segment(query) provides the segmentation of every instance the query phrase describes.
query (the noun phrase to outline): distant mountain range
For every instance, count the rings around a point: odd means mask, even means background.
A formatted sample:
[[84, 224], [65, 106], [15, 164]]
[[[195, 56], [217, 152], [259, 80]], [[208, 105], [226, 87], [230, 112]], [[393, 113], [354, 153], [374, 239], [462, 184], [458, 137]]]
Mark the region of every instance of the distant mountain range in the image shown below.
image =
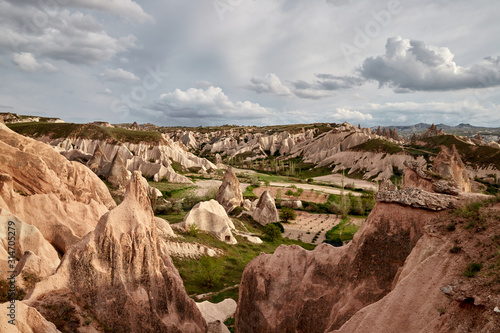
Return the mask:
[[[493, 128], [491, 127], [482, 127], [474, 126], [470, 124], [461, 123], [461, 124], [454, 126], [443, 124], [436, 124], [437, 129], [442, 129], [445, 133], [463, 136], [474, 137], [478, 134], [482, 135], [484, 141], [498, 141], [500, 138], [500, 127]], [[409, 137], [414, 133], [418, 134], [423, 132], [431, 126], [431, 124], [425, 123], [419, 123], [414, 125], [398, 126], [385, 126], [386, 129], [396, 129], [399, 135]], [[371, 128], [375, 130], [379, 127], [377, 126]]]

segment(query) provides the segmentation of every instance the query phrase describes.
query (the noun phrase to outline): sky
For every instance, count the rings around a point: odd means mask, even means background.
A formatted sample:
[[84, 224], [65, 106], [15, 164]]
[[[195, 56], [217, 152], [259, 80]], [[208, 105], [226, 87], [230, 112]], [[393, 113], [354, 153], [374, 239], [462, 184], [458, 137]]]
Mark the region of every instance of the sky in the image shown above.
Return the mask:
[[129, 0], [0, 0], [0, 112], [58, 117], [68, 122], [82, 123], [95, 121], [152, 123], [164, 126], [203, 126], [229, 124], [248, 125], [264, 125], [346, 121], [364, 126], [410, 125], [422, 122], [453, 125], [468, 123], [478, 126], [500, 127], [500, 2], [493, 0], [388, 0]]

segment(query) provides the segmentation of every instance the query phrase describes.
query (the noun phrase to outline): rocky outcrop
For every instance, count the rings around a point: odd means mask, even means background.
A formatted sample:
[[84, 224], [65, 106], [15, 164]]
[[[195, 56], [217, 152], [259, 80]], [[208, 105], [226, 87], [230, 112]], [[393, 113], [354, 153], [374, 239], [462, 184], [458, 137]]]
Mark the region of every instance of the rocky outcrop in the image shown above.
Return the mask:
[[12, 213], [28, 224], [35, 226], [50, 243], [58, 250], [64, 252], [73, 244], [95, 227], [97, 222], [102, 215], [116, 205], [106, 186], [90, 169], [78, 162], [70, 162], [47, 144], [20, 135], [10, 130], [4, 125], [0, 124], [0, 189], [0, 207]]
[[424, 165], [417, 162], [405, 162], [405, 188], [418, 188], [430, 192], [440, 193], [453, 195], [457, 195], [462, 192], [471, 192], [471, 184], [465, 166], [460, 157], [454, 145], [450, 148], [441, 146], [441, 152], [435, 157], [432, 172], [425, 169]]
[[407, 188], [402, 190], [386, 191], [380, 191], [375, 194], [376, 201], [380, 202], [397, 203], [403, 205], [437, 211], [456, 207], [457, 200], [455, 197], [448, 195], [428, 192], [420, 189], [412, 188]]
[[465, 166], [461, 159], [454, 144], [449, 148], [443, 146], [441, 151], [436, 157], [434, 161], [433, 170], [436, 173], [446, 180], [454, 183], [460, 192], [471, 192], [471, 186], [469, 178], [465, 169]]
[[408, 154], [403, 153], [391, 154], [363, 151], [344, 151], [333, 154], [326, 158], [318, 162], [318, 166], [324, 166], [333, 167], [332, 172], [340, 172], [343, 170], [349, 169], [348, 175], [354, 173], [363, 173], [363, 179], [369, 179], [380, 180], [383, 178], [389, 178], [394, 175], [394, 170], [404, 171], [405, 169], [404, 163], [414, 161], [420, 164], [425, 164], [425, 159], [421, 156], [415, 158]]
[[[0, 265], [1, 279], [5, 279], [10, 276], [7, 272], [16, 270], [16, 276], [23, 272], [33, 274], [39, 277], [45, 277], [53, 274], [59, 265], [60, 261], [57, 252], [51, 244], [45, 239], [37, 228], [24, 222], [14, 215], [1, 208], [0, 209]], [[14, 249], [14, 259], [19, 262], [16, 266], [9, 264], [8, 260], [9, 252]]]
[[176, 226], [188, 232], [192, 225], [201, 230], [210, 233], [220, 240], [230, 244], [236, 244], [237, 242], [231, 231], [235, 229], [235, 227], [233, 223], [222, 206], [217, 201], [213, 200], [197, 203], [186, 216], [183, 221]]
[[419, 163], [415, 161], [407, 161], [403, 164], [406, 167], [404, 175], [404, 188], [418, 188], [429, 192], [433, 192], [433, 181], [432, 176], [429, 175], [425, 169], [425, 163]]
[[371, 214], [350, 243], [342, 247], [334, 247], [323, 243], [310, 252], [298, 246], [280, 246], [272, 255], [262, 254], [248, 264], [242, 276], [236, 322], [237, 332], [306, 332], [310, 333], [330, 331], [341, 328], [351, 317], [361, 309], [380, 300], [394, 288], [393, 284], [408, 256], [424, 232], [424, 226], [439, 217], [441, 213], [390, 203], [377, 202]]
[[[58, 296], [59, 303], [71, 303], [73, 311], [85, 317], [94, 317], [111, 330], [123, 332], [203, 332], [207, 330], [206, 324], [194, 302], [186, 294], [182, 281], [169, 256], [161, 251], [153, 213], [146, 190], [142, 184], [140, 173], [134, 171], [123, 202], [101, 218], [94, 231], [89, 233], [66, 253], [60, 266], [55, 274], [37, 284], [26, 302], [42, 311], [47, 311], [46, 305]], [[73, 332], [86, 324], [81, 321], [76, 321]], [[90, 325], [95, 325], [93, 320]]]
[[[15, 313], [13, 314], [15, 326], [8, 322], [13, 319], [2, 312], [0, 319], [0, 332], [10, 333], [8, 332], [27, 333], [60, 333], [54, 324], [46, 320], [35, 308], [28, 306], [22, 302], [15, 302]], [[11, 303], [2, 303], [0, 307], [3, 310], [8, 308]]]
[[212, 303], [208, 301], [197, 303], [197, 305], [201, 312], [209, 327], [209, 332], [222, 332], [229, 332], [228, 328], [223, 324], [226, 319], [234, 316], [237, 307], [237, 303], [232, 299], [225, 299], [224, 301], [217, 303]]
[[121, 188], [125, 187], [128, 183], [130, 179], [130, 174], [126, 167], [125, 163], [120, 153], [118, 151], [113, 160], [108, 174], [107, 175], [107, 180], [116, 188]]
[[228, 213], [232, 211], [235, 207], [243, 206], [243, 197], [239, 181], [237, 177], [232, 168], [233, 167], [228, 167], [224, 175], [221, 186], [219, 188], [216, 194], [216, 199], [224, 208]]
[[433, 123], [427, 130], [418, 136], [419, 139], [442, 135], [444, 134], [442, 129], [438, 129]]
[[[205, 158], [201, 158], [187, 151], [182, 143], [172, 141], [167, 136], [163, 136], [161, 142], [153, 143], [111, 142], [100, 140], [93, 140], [68, 137], [70, 138], [52, 139], [49, 137], [37, 137], [38, 140], [48, 143], [54, 147], [62, 154], [68, 157], [73, 156], [80, 156], [88, 154], [94, 154], [95, 151], [100, 151], [108, 162], [113, 160], [119, 151], [128, 171], [141, 171], [144, 176], [149, 177], [156, 181], [160, 181], [164, 179], [170, 182], [192, 183], [189, 179], [175, 172], [172, 166], [172, 162], [177, 162], [184, 170], [195, 169], [203, 173], [217, 169], [216, 166]], [[96, 167], [97, 172], [107, 175], [110, 167], [105, 168], [100, 172], [98, 167], [104, 167], [105, 162], [99, 163], [94, 157], [87, 163]], [[78, 154], [74, 154], [75, 150]]]
[[268, 190], [265, 190], [262, 194], [257, 202], [256, 206], [252, 213], [253, 219], [263, 225], [267, 225], [267, 224], [279, 221], [279, 216], [278, 211], [275, 205], [275, 201]]
[[396, 191], [397, 189], [397, 187], [388, 179], [383, 178], [380, 182], [378, 191]]

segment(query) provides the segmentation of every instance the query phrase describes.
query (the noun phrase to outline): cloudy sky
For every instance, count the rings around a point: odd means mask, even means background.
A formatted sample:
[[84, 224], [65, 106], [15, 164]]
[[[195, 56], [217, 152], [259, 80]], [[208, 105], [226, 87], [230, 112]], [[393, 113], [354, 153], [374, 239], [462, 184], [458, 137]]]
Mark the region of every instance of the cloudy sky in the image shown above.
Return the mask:
[[0, 112], [59, 117], [72, 122], [108, 121], [113, 123], [132, 122], [190, 126], [228, 124], [256, 125], [347, 121], [365, 126], [382, 125], [405, 125], [423, 122], [455, 125], [462, 123], [500, 128], [500, 2], [492, 0], [388, 0], [136, 0], [0, 0]]

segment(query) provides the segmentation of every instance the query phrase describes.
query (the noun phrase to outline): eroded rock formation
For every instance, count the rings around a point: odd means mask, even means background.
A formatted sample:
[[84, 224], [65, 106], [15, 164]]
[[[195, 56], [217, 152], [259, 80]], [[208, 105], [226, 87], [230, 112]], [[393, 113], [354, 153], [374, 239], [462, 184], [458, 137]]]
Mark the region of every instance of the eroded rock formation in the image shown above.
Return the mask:
[[[92, 316], [112, 330], [123, 332], [206, 332], [207, 326], [194, 302], [186, 294], [182, 281], [169, 256], [161, 251], [154, 217], [146, 191], [141, 182], [141, 174], [135, 171], [128, 186], [124, 201], [118, 206], [103, 216], [94, 230], [86, 235], [81, 241], [71, 247], [64, 257], [57, 273], [38, 283], [26, 302], [43, 312], [48, 311], [44, 304], [50, 303], [52, 299], [58, 298], [58, 302], [71, 304], [75, 312], [87, 316]], [[75, 329], [86, 324], [81, 321], [77, 321]], [[98, 324], [93, 322], [89, 325]]]
[[351, 316], [364, 307], [381, 299], [393, 289], [393, 283], [407, 257], [424, 232], [422, 227], [439, 216], [439, 213], [391, 203], [378, 203], [350, 244], [339, 248], [324, 244], [319, 245], [314, 251], [309, 251], [297, 246], [280, 246], [273, 255], [262, 254], [247, 265], [242, 278], [238, 308], [236, 316], [236, 324], [238, 332], [324, 332], [340, 328]]
[[[19, 261], [15, 268], [17, 276], [22, 272], [41, 277], [45, 277], [53, 274], [58, 266], [60, 262], [57, 252], [53, 246], [45, 239], [37, 228], [24, 222], [14, 215], [1, 208], [0, 209], [0, 265], [1, 279], [6, 279], [11, 275], [6, 272], [15, 271], [8, 263], [9, 241], [15, 251], [15, 259]], [[10, 239], [9, 235], [15, 237], [15, 239]]]
[[252, 213], [253, 219], [263, 225], [279, 221], [279, 216], [278, 211], [275, 205], [275, 201], [268, 190], [265, 190], [262, 194], [257, 202], [256, 206]]
[[243, 197], [239, 181], [237, 177], [232, 168], [233, 167], [228, 167], [224, 175], [221, 186], [219, 188], [216, 194], [216, 199], [224, 208], [228, 213], [232, 211], [235, 207], [243, 206]]
[[25, 222], [38, 228], [44, 237], [60, 251], [65, 252], [69, 247], [94, 228], [99, 218], [111, 208], [116, 206], [106, 186], [90, 169], [78, 162], [70, 162], [47, 144], [20, 135], [10, 130], [4, 125], [0, 123], [0, 191], [0, 206], [18, 217]]
[[186, 216], [183, 221], [176, 226], [187, 231], [193, 226], [199, 229], [210, 233], [220, 240], [232, 244], [236, 244], [237, 242], [231, 231], [235, 229], [235, 227], [232, 221], [227, 214], [223, 206], [213, 199], [212, 200], [196, 204]]

